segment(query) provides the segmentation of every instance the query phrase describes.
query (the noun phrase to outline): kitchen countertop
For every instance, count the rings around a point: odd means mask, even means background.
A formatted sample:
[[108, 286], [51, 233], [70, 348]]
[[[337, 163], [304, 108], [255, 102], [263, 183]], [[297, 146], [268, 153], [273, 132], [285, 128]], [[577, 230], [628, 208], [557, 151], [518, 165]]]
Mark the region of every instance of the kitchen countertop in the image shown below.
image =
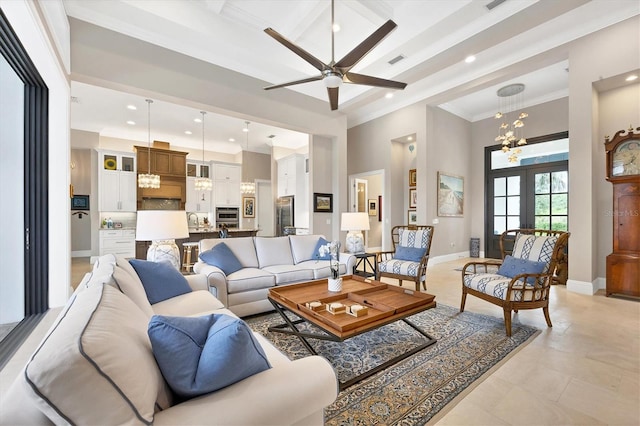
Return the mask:
[[[193, 228], [189, 228], [189, 232], [190, 234], [201, 233], [217, 233], [219, 230], [216, 228], [197, 228], [199, 229]], [[240, 232], [253, 232], [257, 231], [257, 229], [249, 228], [229, 228], [227, 229], [229, 233]]]

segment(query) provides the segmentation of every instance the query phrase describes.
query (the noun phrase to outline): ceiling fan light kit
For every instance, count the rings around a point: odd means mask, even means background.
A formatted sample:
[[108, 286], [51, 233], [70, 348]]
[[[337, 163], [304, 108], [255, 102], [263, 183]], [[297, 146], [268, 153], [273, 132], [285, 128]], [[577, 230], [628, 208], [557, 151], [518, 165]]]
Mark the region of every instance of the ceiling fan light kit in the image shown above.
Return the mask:
[[263, 89], [268, 90], [310, 82], [322, 80], [327, 89], [331, 110], [336, 110], [338, 106], [338, 90], [342, 83], [356, 84], [403, 90], [408, 84], [366, 75], [351, 73], [350, 69], [354, 66], [392, 31], [398, 26], [393, 21], [389, 20], [341, 59], [337, 63], [334, 59], [334, 0], [331, 0], [331, 47], [332, 55], [330, 64], [324, 63], [271, 28], [264, 29], [267, 34], [299, 56], [319, 71], [320, 75], [281, 84], [269, 86]]

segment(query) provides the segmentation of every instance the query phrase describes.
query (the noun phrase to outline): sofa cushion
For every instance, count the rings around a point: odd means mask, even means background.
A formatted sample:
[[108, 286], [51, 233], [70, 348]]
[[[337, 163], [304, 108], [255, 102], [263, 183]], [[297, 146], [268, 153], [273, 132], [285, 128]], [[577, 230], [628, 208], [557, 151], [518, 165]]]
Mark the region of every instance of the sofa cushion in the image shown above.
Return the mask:
[[99, 257], [94, 263], [91, 271], [85, 275], [76, 290], [80, 291], [93, 286], [105, 284], [114, 285], [115, 283], [112, 275], [116, 265], [116, 257], [112, 254], [108, 254]]
[[263, 270], [273, 274], [275, 277], [275, 281], [276, 285], [295, 282], [306, 281], [314, 279], [314, 274], [313, 270], [304, 267], [300, 267], [300, 265], [275, 265], [273, 266], [265, 267]]
[[191, 288], [182, 274], [174, 267], [170, 264], [163, 262], [153, 262], [144, 260], [132, 259], [129, 261], [140, 278], [149, 301], [152, 305], [167, 299], [186, 293], [191, 292]]
[[227, 279], [227, 293], [231, 294], [259, 289], [267, 288], [275, 286], [275, 276], [267, 271], [255, 268], [244, 268], [226, 277]]
[[[309, 269], [313, 271], [313, 279], [321, 279], [331, 277], [330, 261], [326, 260], [308, 260], [310, 261], [301, 262], [295, 266], [299, 268]], [[352, 273], [352, 271], [347, 272], [347, 266], [343, 263], [339, 263], [339, 274], [344, 275], [348, 273]]]
[[[463, 276], [463, 285], [467, 287], [483, 293], [503, 300], [507, 299], [508, 288], [511, 281], [511, 278], [496, 274], [485, 273], [479, 274], [468, 274]], [[510, 301], [525, 301], [540, 300], [542, 293], [541, 288], [535, 289], [533, 285], [524, 282], [524, 287], [522, 281], [517, 281], [514, 285], [510, 297]]]
[[321, 239], [325, 241], [323, 244], [327, 242], [323, 235], [289, 235], [291, 249], [294, 261], [295, 264], [309, 260], [318, 260], [318, 253], [317, 249], [319, 240]]
[[[530, 261], [530, 260], [514, 258], [513, 256], [507, 255], [497, 272], [497, 274], [507, 277], [512, 278], [520, 274], [539, 274], [543, 272], [546, 266], [545, 262]], [[530, 284], [535, 284], [535, 278], [530, 277], [525, 280]]]
[[218, 309], [224, 308], [224, 305], [207, 290], [198, 290], [180, 295], [153, 305], [153, 312], [158, 315], [179, 316], [189, 316], [209, 314]]
[[215, 239], [204, 239], [199, 242], [199, 252], [201, 253], [213, 248], [215, 245], [225, 243], [238, 259], [244, 268], [258, 268], [259, 265], [253, 237], [237, 237], [239, 238]]
[[218, 390], [271, 367], [262, 348], [245, 322], [237, 318], [222, 314], [214, 314], [200, 317], [179, 317], [153, 316], [149, 324], [148, 331], [155, 357], [165, 378], [175, 393], [182, 397], [189, 398]]
[[199, 258], [206, 263], [219, 268], [227, 275], [231, 274], [242, 268], [242, 265], [238, 259], [225, 243], [221, 243], [212, 247], [211, 249], [199, 254]]
[[147, 333], [148, 318], [130, 299], [115, 288], [108, 285], [90, 287], [75, 295], [68, 303], [26, 366], [23, 383], [27, 392], [39, 408], [54, 424], [152, 424], [155, 411], [169, 407], [171, 394], [154, 359]]
[[263, 268], [274, 265], [294, 265], [289, 238], [290, 237], [287, 236], [283, 237], [255, 237], [255, 246], [259, 264], [259, 268]]
[[154, 313], [154, 311], [148, 299], [142, 284], [137, 276], [134, 279], [124, 268], [116, 267], [113, 274], [113, 277], [116, 283], [117, 288], [134, 302], [149, 319]]
[[420, 262], [426, 251], [426, 248], [410, 247], [401, 246], [397, 246], [396, 251], [393, 257], [399, 260], [404, 260], [414, 262]]
[[512, 253], [512, 257], [539, 262], [543, 262], [546, 264], [543, 272], [547, 272], [558, 236], [540, 236], [523, 234], [519, 233], [516, 236]]

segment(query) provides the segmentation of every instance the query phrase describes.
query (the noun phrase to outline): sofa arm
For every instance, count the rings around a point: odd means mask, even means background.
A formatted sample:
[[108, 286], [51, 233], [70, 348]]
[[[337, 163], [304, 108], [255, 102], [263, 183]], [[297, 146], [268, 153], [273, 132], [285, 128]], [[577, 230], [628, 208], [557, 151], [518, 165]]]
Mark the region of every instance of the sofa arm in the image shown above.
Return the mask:
[[346, 266], [346, 275], [350, 275], [353, 273], [353, 269], [356, 263], [357, 258], [352, 254], [350, 253], [343, 252], [339, 253], [339, 261], [340, 263], [344, 263]]
[[225, 425], [282, 425], [295, 423], [323, 409], [334, 401], [338, 392], [338, 382], [333, 368], [323, 357], [311, 356], [286, 363], [281, 364], [215, 392], [180, 403], [156, 414], [154, 420], [154, 425], [204, 425], [208, 424]]
[[206, 275], [202, 274], [193, 274], [189, 275], [185, 275], [186, 280], [193, 291], [204, 290], [208, 291], [209, 289], [208, 279]]
[[223, 303], [225, 307], [228, 307], [227, 288], [226, 275], [220, 268], [213, 266], [201, 261], [194, 264], [193, 269], [195, 273], [204, 275], [207, 279], [209, 290], [213, 293], [215, 297]]

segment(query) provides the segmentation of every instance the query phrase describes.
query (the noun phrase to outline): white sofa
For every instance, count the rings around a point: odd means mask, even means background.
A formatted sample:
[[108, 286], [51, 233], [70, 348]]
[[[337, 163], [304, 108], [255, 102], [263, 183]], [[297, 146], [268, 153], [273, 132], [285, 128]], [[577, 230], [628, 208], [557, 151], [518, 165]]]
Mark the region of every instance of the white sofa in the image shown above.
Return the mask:
[[338, 386], [334, 371], [326, 360], [317, 356], [291, 361], [260, 335], [254, 334], [269, 360], [271, 368], [214, 392], [181, 402], [177, 401], [164, 379], [154, 357], [147, 331], [149, 319], [154, 314], [173, 316], [195, 316], [217, 313], [232, 315], [209, 291], [205, 277], [201, 275], [188, 276], [188, 281], [193, 291], [150, 305], [141, 282], [132, 266], [124, 259], [108, 255], [100, 258], [92, 273], [87, 274], [23, 370], [3, 397], [0, 406], [0, 423], [8, 425], [89, 424], [222, 425], [244, 425], [323, 424], [323, 408], [335, 400]]
[[[327, 278], [330, 274], [330, 260], [318, 260], [316, 246], [322, 235], [292, 235], [281, 237], [248, 237], [217, 239], [204, 239], [199, 242], [199, 253], [201, 254], [218, 244], [225, 243], [241, 263], [243, 268], [227, 276], [220, 268], [206, 263], [200, 259], [193, 265], [194, 273], [206, 275], [211, 292], [230, 310], [241, 317], [275, 309], [267, 299], [269, 288], [276, 286]], [[356, 261], [355, 256], [347, 253], [339, 253], [339, 275], [351, 274]]]

